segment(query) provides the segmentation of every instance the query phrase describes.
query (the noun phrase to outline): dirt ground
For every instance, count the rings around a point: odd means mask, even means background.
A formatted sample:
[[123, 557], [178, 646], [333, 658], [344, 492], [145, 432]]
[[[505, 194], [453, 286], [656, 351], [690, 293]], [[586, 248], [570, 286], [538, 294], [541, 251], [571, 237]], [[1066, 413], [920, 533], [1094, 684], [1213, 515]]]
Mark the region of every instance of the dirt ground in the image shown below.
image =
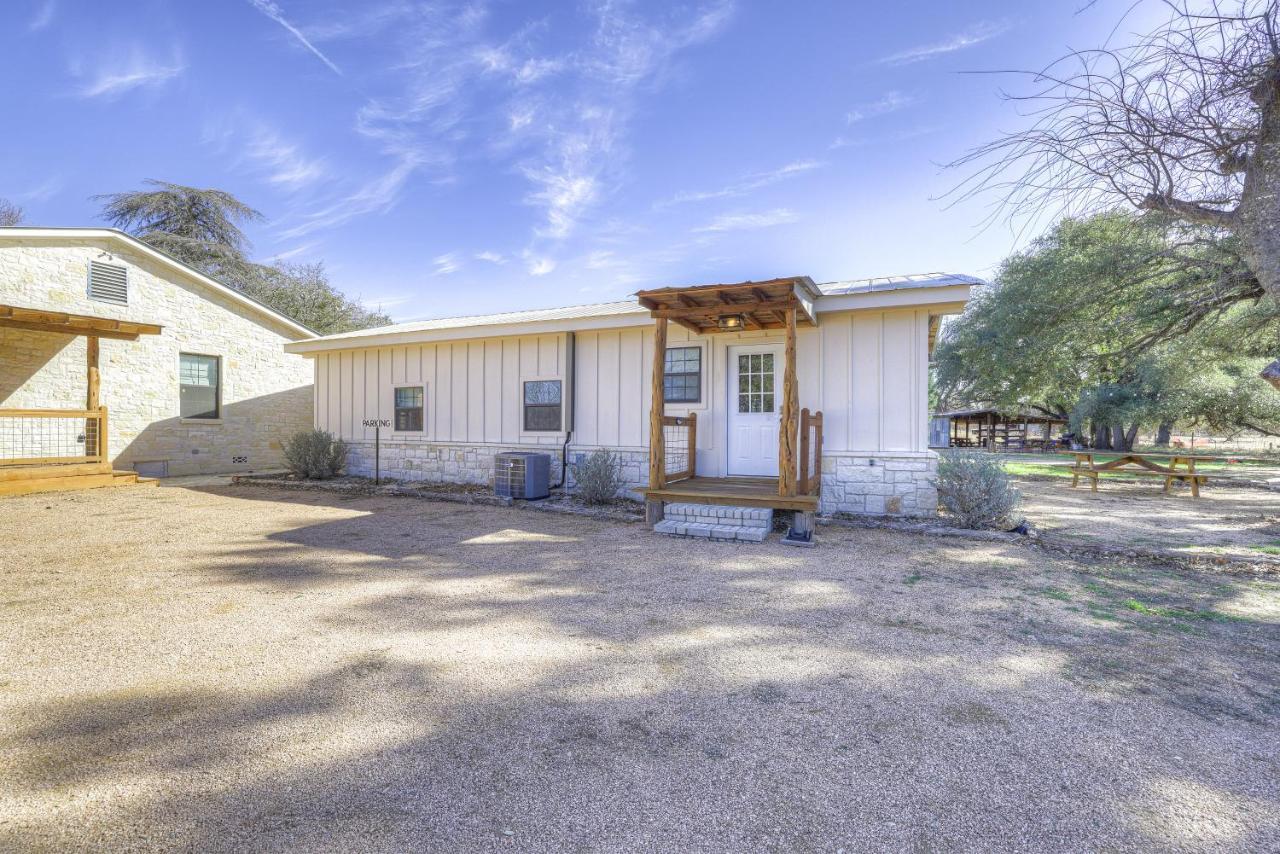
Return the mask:
[[662, 539], [634, 524], [396, 498], [294, 493], [247, 486], [105, 490], [0, 501], [0, 849], [9, 850], [721, 850], [1263, 851], [1280, 849], [1280, 582], [1256, 577], [1060, 560], [1020, 546], [868, 530], [822, 529], [815, 550]]
[[1200, 499], [1193, 499], [1185, 486], [1166, 496], [1158, 479], [1104, 480], [1095, 494], [1084, 484], [1072, 489], [1067, 479], [1023, 478], [1014, 479], [1024, 498], [1020, 511], [1047, 535], [1064, 542], [1098, 543], [1178, 556], [1223, 556], [1273, 562], [1280, 568], [1280, 492], [1232, 486], [1220, 479], [1202, 488]]

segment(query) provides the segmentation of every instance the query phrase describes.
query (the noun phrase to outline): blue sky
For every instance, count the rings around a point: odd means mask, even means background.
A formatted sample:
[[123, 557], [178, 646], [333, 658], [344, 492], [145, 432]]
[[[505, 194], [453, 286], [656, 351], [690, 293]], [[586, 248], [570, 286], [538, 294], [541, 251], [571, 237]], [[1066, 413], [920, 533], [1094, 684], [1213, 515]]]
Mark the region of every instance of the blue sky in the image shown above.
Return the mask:
[[1038, 68], [1070, 47], [1095, 46], [1105, 40], [1132, 0], [1104, 2], [762, 2], [710, 0], [624, 2], [501, 0], [471, 2], [228, 0], [216, 2], [9, 0], [0, 49], [6, 85], [0, 97], [7, 132], [0, 139], [0, 193], [25, 207], [29, 225], [99, 225], [93, 194], [132, 189], [149, 177], [231, 191], [269, 217], [249, 230], [255, 257], [325, 262], [336, 286], [400, 319], [604, 301], [647, 287], [807, 274], [819, 281], [938, 270], [986, 275], [1017, 242], [1007, 226], [980, 230], [985, 202], [948, 207], [939, 197], [958, 177], [938, 166], [1023, 120], [997, 94], [1001, 78], [961, 72]]

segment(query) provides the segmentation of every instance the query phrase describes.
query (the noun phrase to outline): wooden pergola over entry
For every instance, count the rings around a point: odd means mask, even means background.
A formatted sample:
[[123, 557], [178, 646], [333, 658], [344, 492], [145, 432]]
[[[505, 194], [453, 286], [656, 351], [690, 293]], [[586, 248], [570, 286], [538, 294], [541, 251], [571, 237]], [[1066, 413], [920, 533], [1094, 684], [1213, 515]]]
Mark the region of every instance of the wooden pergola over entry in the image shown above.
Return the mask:
[[93, 316], [19, 307], [0, 304], [0, 327], [16, 328], [30, 331], [53, 332], [94, 337], [136, 341], [143, 334], [158, 334], [163, 330], [160, 325]]
[[100, 401], [100, 338], [135, 341], [142, 335], [161, 334], [162, 325], [0, 304], [0, 328], [86, 336], [86, 380], [84, 409], [0, 409], [0, 419], [6, 426], [4, 437], [13, 441], [0, 442], [0, 494], [108, 485], [122, 479], [112, 474], [108, 449], [108, 412]]
[[[635, 294], [640, 304], [649, 310], [655, 321], [654, 353], [652, 366], [649, 459], [649, 490], [660, 493], [669, 483], [664, 432], [670, 421], [689, 423], [674, 426], [688, 426], [687, 467], [679, 476], [691, 480], [696, 478], [696, 418], [669, 419], [665, 416], [663, 378], [668, 322], [673, 322], [699, 335], [758, 330], [782, 330], [785, 337], [785, 355], [780, 416], [777, 496], [781, 499], [796, 499], [798, 492], [797, 438], [801, 423], [796, 365], [796, 328], [815, 325], [813, 305], [820, 292], [809, 277], [792, 277], [766, 281], [648, 290]], [[808, 459], [805, 460], [804, 489], [809, 492]]]

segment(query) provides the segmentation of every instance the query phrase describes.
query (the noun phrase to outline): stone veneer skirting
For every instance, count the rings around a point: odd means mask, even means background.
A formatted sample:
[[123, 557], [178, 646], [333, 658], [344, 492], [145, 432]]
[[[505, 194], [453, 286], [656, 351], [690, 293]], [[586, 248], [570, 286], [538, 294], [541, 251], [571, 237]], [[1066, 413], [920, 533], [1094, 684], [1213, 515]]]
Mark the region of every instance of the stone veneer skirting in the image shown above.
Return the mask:
[[[840, 512], [876, 515], [931, 516], [937, 513], [937, 492], [933, 482], [936, 472], [936, 456], [933, 452], [917, 453], [828, 452], [824, 454], [820, 511], [824, 515]], [[551, 456], [551, 478], [553, 483], [560, 478], [560, 447], [545, 445], [514, 445], [383, 441], [381, 448], [381, 472], [384, 477], [440, 483], [491, 484], [493, 476], [495, 454], [510, 450], [545, 452]], [[625, 482], [633, 489], [643, 487], [647, 478], [647, 451], [630, 448], [611, 449], [621, 460]], [[372, 476], [374, 465], [373, 442], [349, 442], [348, 471], [353, 475]], [[570, 444], [570, 464], [596, 448]], [[573, 486], [571, 464], [569, 483]]]
[[871, 452], [828, 452], [823, 455], [820, 511], [824, 516], [839, 512], [874, 515], [932, 516], [937, 512], [937, 492], [935, 484], [937, 457], [933, 452], [900, 453], [886, 454]]

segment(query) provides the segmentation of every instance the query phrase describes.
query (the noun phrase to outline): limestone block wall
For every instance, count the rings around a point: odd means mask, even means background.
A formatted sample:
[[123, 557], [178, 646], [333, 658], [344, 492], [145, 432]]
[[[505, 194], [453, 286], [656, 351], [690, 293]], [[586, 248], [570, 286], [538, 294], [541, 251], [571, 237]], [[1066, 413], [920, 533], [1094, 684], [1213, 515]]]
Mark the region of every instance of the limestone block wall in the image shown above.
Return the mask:
[[[820, 512], [827, 515], [839, 512], [874, 515], [931, 516], [937, 513], [937, 492], [932, 480], [936, 474], [936, 455], [930, 452], [893, 455], [844, 452], [824, 455]], [[551, 455], [551, 479], [554, 484], [560, 477], [560, 451], [544, 445], [518, 445], [443, 443], [384, 440], [381, 446], [381, 475], [398, 480], [481, 485], [492, 485], [495, 454], [504, 451], [542, 451]], [[625, 490], [636, 498], [638, 490], [647, 485], [648, 449], [607, 447], [621, 462]], [[349, 442], [348, 473], [360, 476], [374, 475], [374, 443], [357, 441]], [[569, 445], [569, 488], [574, 488], [573, 464], [602, 446]]]
[[[551, 458], [551, 482], [556, 483], [560, 476], [560, 450], [546, 445], [511, 445], [476, 443], [444, 443], [385, 439], [381, 442], [380, 459], [380, 476], [397, 480], [452, 484], [492, 485], [494, 469], [494, 455], [504, 451], [532, 451], [548, 453]], [[374, 476], [375, 443], [371, 441], [348, 441], [347, 473], [358, 476], [370, 477]]]
[[937, 457], [933, 452], [922, 452], [895, 454], [848, 452], [824, 453], [822, 464], [822, 489], [819, 509], [822, 514], [845, 513], [879, 515], [930, 516], [937, 513], [937, 491], [933, 481], [936, 475]]
[[[305, 358], [283, 352], [283, 343], [302, 336], [294, 328], [239, 303], [198, 281], [112, 239], [65, 240], [60, 242], [7, 240], [0, 247], [0, 303], [161, 324], [164, 332], [134, 341], [100, 340], [101, 401], [110, 411], [110, 451], [116, 468], [141, 468], [170, 475], [238, 471], [279, 467], [281, 444], [294, 432], [312, 427], [312, 366]], [[78, 336], [0, 329], [0, 408], [80, 408], [86, 403], [86, 339]], [[221, 417], [215, 421], [181, 419], [179, 407], [179, 352], [218, 356], [221, 364]], [[89, 260], [123, 265], [128, 269], [129, 301], [125, 307], [90, 299], [86, 291]]]

